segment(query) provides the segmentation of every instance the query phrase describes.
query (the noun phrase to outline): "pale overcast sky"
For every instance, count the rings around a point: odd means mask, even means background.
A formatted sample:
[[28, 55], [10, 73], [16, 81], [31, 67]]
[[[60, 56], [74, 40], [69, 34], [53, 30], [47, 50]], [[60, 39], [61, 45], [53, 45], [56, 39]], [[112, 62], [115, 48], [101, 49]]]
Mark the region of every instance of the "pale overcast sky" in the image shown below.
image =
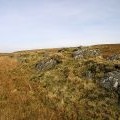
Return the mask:
[[120, 0], [0, 0], [0, 52], [6, 52], [27, 49], [33, 49], [46, 48], [71, 46], [88, 45], [96, 44], [115, 43], [120, 43]]

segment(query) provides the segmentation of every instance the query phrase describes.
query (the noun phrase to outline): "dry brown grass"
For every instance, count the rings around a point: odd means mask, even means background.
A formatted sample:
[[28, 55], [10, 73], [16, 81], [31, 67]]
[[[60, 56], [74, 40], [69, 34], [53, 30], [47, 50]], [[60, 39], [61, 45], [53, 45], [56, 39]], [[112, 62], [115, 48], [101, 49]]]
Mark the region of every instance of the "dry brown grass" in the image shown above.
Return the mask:
[[99, 48], [102, 52], [102, 53], [105, 58], [113, 54], [120, 54], [120, 44], [112, 44], [106, 45], [108, 44], [104, 45], [100, 45], [92, 46], [92, 48]]
[[43, 120], [47, 118], [49, 120], [57, 119], [56, 117], [56, 113], [45, 106], [39, 100], [39, 98], [34, 95], [35, 93], [33, 92], [35, 92], [33, 87], [36, 87], [36, 85], [31, 86], [29, 80], [29, 75], [28, 73], [23, 67], [15, 58], [11, 58], [7, 56], [3, 56], [1, 57], [0, 58], [0, 120]]

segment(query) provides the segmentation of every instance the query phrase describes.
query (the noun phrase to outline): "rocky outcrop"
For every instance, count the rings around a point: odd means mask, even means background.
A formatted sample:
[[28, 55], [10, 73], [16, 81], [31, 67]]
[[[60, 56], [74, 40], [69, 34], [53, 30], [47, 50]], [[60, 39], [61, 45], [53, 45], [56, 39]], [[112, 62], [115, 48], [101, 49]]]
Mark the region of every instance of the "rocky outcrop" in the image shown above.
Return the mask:
[[44, 60], [41, 61], [36, 64], [36, 68], [41, 71], [42, 70], [47, 70], [52, 68], [56, 66], [59, 62], [58, 60], [51, 58], [50, 59]]
[[113, 92], [116, 92], [118, 96], [118, 104], [120, 107], [120, 70], [117, 71], [109, 72], [101, 79], [101, 86], [106, 89]]
[[74, 51], [73, 54], [72, 54], [75, 59], [82, 59], [84, 57], [83, 50], [76, 50], [78, 51]]
[[114, 71], [106, 73], [105, 75], [101, 80], [101, 86], [105, 88], [105, 89], [112, 90], [117, 90], [117, 89], [120, 84], [120, 71], [118, 70], [116, 71]]
[[78, 50], [73, 52], [72, 56], [76, 59], [82, 59], [88, 57], [92, 57], [99, 56], [101, 52], [100, 51], [99, 49], [88, 49], [82, 48]]
[[117, 90], [117, 89], [120, 84], [120, 64], [116, 64], [102, 63], [98, 63], [91, 60], [84, 63], [85, 67], [83, 74], [84, 72], [83, 76], [84, 74], [87, 78], [94, 79], [104, 88], [108, 90]]
[[111, 61], [116, 60], [120, 60], [120, 54], [115, 54], [113, 55], [112, 55], [108, 57], [107, 56], [107, 60]]

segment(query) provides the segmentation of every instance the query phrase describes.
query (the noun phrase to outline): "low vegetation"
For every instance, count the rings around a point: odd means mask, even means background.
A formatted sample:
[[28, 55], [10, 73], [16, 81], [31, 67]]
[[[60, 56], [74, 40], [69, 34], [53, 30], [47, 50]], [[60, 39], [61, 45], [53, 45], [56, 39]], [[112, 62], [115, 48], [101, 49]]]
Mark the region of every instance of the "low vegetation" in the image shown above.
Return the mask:
[[[0, 119], [3, 120], [98, 120], [116, 120], [120, 119], [120, 107], [118, 104], [118, 94], [113, 90], [108, 90], [103, 87], [100, 83], [104, 76], [110, 72], [117, 71], [119, 74], [120, 66], [120, 61], [119, 57], [115, 57], [120, 55], [120, 45], [119, 44], [115, 45], [105, 45], [84, 47], [68, 48], [39, 50], [27, 51], [23, 51], [7, 54], [1, 54], [0, 57]], [[113, 55], [112, 60], [110, 59]]]

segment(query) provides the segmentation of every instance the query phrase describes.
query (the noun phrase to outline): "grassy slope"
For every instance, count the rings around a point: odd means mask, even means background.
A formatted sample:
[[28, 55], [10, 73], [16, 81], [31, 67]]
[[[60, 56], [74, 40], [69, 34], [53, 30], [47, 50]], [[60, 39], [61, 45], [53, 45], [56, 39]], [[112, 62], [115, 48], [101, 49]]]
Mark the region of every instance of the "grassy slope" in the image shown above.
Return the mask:
[[[87, 61], [89, 59], [83, 60], [75, 60], [71, 57], [71, 53], [75, 48], [68, 48], [61, 52], [58, 52], [58, 49], [44, 50], [39, 50], [18, 52], [5, 55], [1, 53], [0, 60], [0, 119], [3, 120], [65, 120], [69, 119], [74, 120], [82, 119], [84, 120], [99, 119], [103, 120], [112, 119], [114, 120], [118, 118], [120, 119], [120, 113], [119, 109], [117, 105], [117, 96], [113, 93], [107, 91], [102, 88], [96, 84], [93, 80], [89, 80], [81, 75], [81, 70], [84, 66], [82, 64], [83, 61]], [[38, 61], [44, 59], [46, 55], [48, 57], [55, 55], [59, 55], [63, 62], [52, 69], [41, 72], [36, 70], [34, 66]], [[114, 53], [120, 53], [120, 44], [116, 45], [109, 45], [93, 46], [89, 49], [100, 48], [104, 57], [108, 56]], [[102, 58], [90, 58], [96, 61], [107, 62]]]

